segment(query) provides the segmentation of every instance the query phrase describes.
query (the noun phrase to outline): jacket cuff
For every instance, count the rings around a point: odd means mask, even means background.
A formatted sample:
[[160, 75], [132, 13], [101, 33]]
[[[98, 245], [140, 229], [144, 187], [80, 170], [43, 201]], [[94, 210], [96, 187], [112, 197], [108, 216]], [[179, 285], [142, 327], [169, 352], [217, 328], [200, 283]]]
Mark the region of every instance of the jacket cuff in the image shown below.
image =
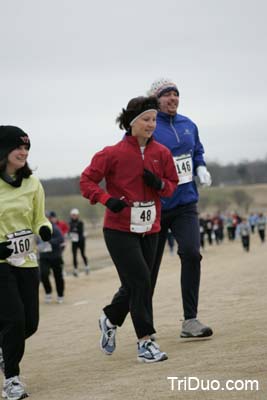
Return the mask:
[[98, 200], [101, 204], [105, 205], [106, 203], [112, 196], [111, 197], [108, 193], [104, 193], [99, 196], [99, 200]]

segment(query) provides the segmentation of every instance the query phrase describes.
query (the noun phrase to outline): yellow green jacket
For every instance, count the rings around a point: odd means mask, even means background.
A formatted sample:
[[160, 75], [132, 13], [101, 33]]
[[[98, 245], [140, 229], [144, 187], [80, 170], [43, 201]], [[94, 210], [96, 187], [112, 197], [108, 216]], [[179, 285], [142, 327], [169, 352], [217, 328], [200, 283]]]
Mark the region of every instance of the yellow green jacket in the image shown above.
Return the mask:
[[[44, 225], [48, 226], [52, 230], [51, 224], [45, 215], [45, 197], [43, 188], [38, 178], [37, 178], [32, 175], [26, 179], [24, 178], [20, 187], [13, 187], [0, 178], [0, 242], [7, 241], [7, 234], [26, 229], [31, 229], [34, 234], [38, 235], [40, 227]], [[27, 255], [25, 263], [19, 267], [37, 267], [37, 258], [31, 257], [31, 260]], [[4, 260], [0, 260], [0, 263], [8, 262]], [[36, 255], [36, 248], [34, 252]]]

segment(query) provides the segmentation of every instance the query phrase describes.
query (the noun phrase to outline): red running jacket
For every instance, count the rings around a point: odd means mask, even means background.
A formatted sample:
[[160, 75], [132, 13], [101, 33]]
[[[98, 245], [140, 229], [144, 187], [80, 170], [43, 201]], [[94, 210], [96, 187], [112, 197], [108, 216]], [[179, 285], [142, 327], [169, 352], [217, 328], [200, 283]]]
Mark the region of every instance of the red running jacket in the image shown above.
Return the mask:
[[[127, 203], [129, 207], [125, 207], [120, 213], [115, 213], [106, 208], [104, 223], [104, 227], [123, 231], [130, 232], [130, 228], [131, 208], [134, 202], [145, 202], [154, 201], [156, 208], [156, 219], [150, 231], [145, 234], [151, 234], [160, 231], [160, 220], [161, 206], [160, 197], [170, 197], [176, 188], [178, 183], [178, 178], [171, 152], [165, 147], [151, 138], [145, 147], [144, 160], [136, 137], [125, 135], [123, 139], [115, 145], [106, 147], [94, 155], [90, 164], [82, 173], [80, 180], [80, 187], [82, 195], [90, 201], [92, 205], [100, 201], [104, 206], [108, 199], [112, 197], [122, 199]], [[148, 186], [144, 183], [143, 176], [144, 168], [145, 168], [156, 174], [164, 183], [164, 188], [158, 191]], [[102, 189], [99, 184], [104, 177], [106, 181], [106, 191]]]

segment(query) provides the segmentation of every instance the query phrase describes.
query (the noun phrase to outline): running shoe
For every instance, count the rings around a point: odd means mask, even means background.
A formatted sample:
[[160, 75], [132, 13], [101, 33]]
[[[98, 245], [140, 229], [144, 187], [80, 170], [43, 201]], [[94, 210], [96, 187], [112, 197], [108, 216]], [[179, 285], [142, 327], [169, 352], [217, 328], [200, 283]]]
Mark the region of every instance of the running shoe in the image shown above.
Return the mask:
[[141, 346], [139, 342], [138, 345], [138, 358], [137, 356], [138, 361], [146, 363], [151, 363], [168, 360], [168, 355], [164, 352], [160, 351], [160, 349], [156, 342], [152, 342], [151, 340], [146, 340], [148, 341], [144, 341]]
[[5, 379], [2, 392], [2, 397], [8, 400], [20, 400], [28, 397], [29, 396], [25, 389], [25, 385], [21, 382], [18, 376], [15, 376], [8, 379]]
[[52, 302], [52, 295], [50, 294], [46, 294], [45, 297], [45, 303], [48, 304]]
[[78, 270], [76, 269], [73, 270], [73, 275], [74, 277], [78, 277]]
[[90, 271], [90, 269], [89, 265], [86, 265], [85, 268], [85, 274], [88, 275], [89, 275]]
[[110, 355], [115, 351], [116, 346], [116, 342], [115, 338], [116, 334], [116, 327], [111, 328], [107, 326], [107, 319], [108, 319], [104, 313], [100, 316], [99, 322], [99, 326], [101, 331], [100, 346], [101, 349], [105, 354]]
[[203, 324], [198, 320], [194, 318], [195, 319], [190, 319], [183, 321], [181, 334], [180, 335], [181, 338], [197, 338], [208, 337], [213, 335], [213, 332], [211, 328]]
[[64, 297], [62, 296], [58, 296], [57, 298], [57, 302], [58, 304], [62, 304], [64, 301]]

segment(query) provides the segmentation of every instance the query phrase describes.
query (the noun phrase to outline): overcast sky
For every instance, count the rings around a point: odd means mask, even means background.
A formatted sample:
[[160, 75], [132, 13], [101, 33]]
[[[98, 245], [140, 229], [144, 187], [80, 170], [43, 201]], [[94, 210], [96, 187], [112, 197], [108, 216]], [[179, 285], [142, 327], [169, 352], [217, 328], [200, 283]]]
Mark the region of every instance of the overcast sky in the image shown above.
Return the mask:
[[130, 2], [123, 0], [102, 1], [78, 0], [0, 0], [0, 124], [17, 125], [29, 133], [32, 144], [29, 161], [32, 168], [37, 168], [36, 173], [40, 178], [77, 176], [88, 165], [93, 154], [106, 146], [117, 142], [123, 135], [114, 121], [130, 98], [144, 94], [154, 79], [164, 76], [172, 78], [178, 85], [180, 92], [179, 113], [188, 116], [198, 125], [201, 140], [205, 148], [207, 162], [216, 161], [222, 164], [244, 160], [266, 159], [267, 153], [266, 136], [267, 118], [267, 56], [266, 49], [267, 27], [266, 21], [267, 5], [266, 0], [165, 0], [135, 0]]

